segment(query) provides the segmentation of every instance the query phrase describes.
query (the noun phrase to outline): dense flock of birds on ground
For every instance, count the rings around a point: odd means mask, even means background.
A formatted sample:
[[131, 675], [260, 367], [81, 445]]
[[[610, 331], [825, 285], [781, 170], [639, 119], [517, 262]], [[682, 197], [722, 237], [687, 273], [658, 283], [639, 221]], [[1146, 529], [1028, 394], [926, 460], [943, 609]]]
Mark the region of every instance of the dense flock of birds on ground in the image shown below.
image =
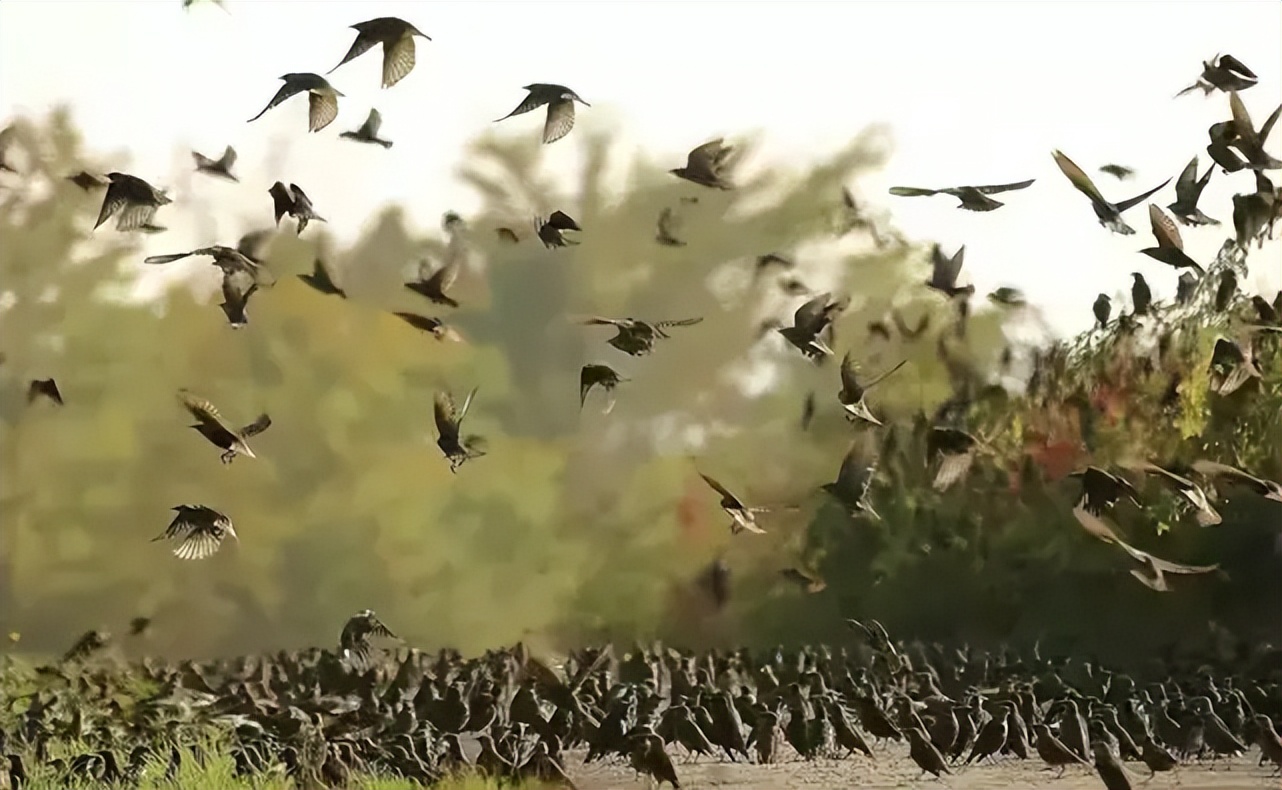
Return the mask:
[[[230, 732], [236, 773], [252, 777], [281, 768], [303, 787], [343, 786], [352, 771], [385, 771], [427, 784], [467, 764], [492, 777], [533, 778], [569, 786], [561, 751], [586, 746], [588, 761], [619, 758], [659, 783], [680, 784], [668, 749], [678, 746], [688, 757], [777, 762], [789, 747], [802, 758], [875, 756], [879, 743], [906, 740], [913, 763], [935, 776], [984, 760], [1036, 757], [1057, 770], [1093, 766], [1109, 789], [1131, 786], [1121, 760], [1140, 761], [1152, 772], [1176, 770], [1183, 760], [1237, 756], [1255, 741], [1265, 760], [1282, 767], [1282, 744], [1274, 725], [1282, 716], [1282, 651], [1260, 647], [1250, 668], [1170, 663], [1147, 684], [1087, 663], [892, 642], [879, 623], [848, 622], [868, 643], [853, 655], [822, 648], [754, 655], [748, 651], [695, 653], [641, 645], [617, 659], [611, 647], [571, 656], [562, 673], [521, 646], [468, 661], [447, 649], [434, 658], [416, 650], [376, 651], [372, 640], [396, 638], [369, 609], [344, 626], [338, 652], [315, 650], [221, 661], [162, 664], [149, 660], [127, 668], [94, 662], [112, 643], [107, 631], [90, 631], [57, 663], [40, 669], [41, 689], [28, 695], [15, 732], [0, 731], [0, 753], [14, 750], [0, 781], [21, 789], [27, 778], [25, 755], [61, 775], [128, 785], [150, 764], [175, 777], [183, 761], [207, 759], [189, 738], [213, 723]], [[1137, 458], [1076, 471], [1081, 496], [1073, 513], [1087, 533], [1119, 548], [1133, 576], [1155, 591], [1169, 590], [1167, 574], [1212, 574], [1219, 566], [1175, 563], [1131, 546], [1104, 517], [1120, 500], [1141, 498], [1129, 475], [1151, 475], [1171, 490], [1203, 526], [1217, 525], [1216, 487], [1237, 488], [1282, 503], [1282, 485], [1208, 458], [1178, 469]], [[1206, 61], [1199, 81], [1182, 92], [1227, 93], [1232, 118], [1210, 127], [1207, 152], [1225, 173], [1251, 172], [1255, 191], [1233, 196], [1233, 235], [1223, 249], [1240, 255], [1270, 237], [1282, 211], [1282, 194], [1263, 173], [1282, 167], [1263, 147], [1282, 106], [1257, 131], [1239, 94], [1256, 84], [1256, 75], [1231, 55]], [[854, 518], [880, 519], [869, 498], [879, 460], [872, 438], [882, 430], [882, 448], [897, 440], [866, 403], [867, 391], [906, 363], [866, 379], [848, 351], [840, 364], [838, 404], [858, 431], [834, 481], [821, 487]], [[1233, 317], [1230, 335], [1217, 339], [1209, 374], [1212, 390], [1225, 398], [1262, 376], [1261, 355], [1275, 354], [1282, 312], [1282, 294], [1249, 298], [1254, 315]], [[952, 399], [913, 429], [939, 491], [960, 483], [992, 442], [963, 425], [967, 407], [983, 394], [964, 373]], [[145, 259], [158, 266], [193, 256], [207, 256], [222, 272], [223, 311], [233, 329], [246, 326], [249, 297], [277, 281], [262, 257], [271, 231], [250, 233], [235, 247], [217, 245]], [[95, 229], [114, 217], [120, 232], [164, 232], [154, 219], [171, 198], [143, 179], [120, 171], [99, 175], [83, 171], [67, 178], [87, 192], [106, 188]], [[781, 279], [784, 292], [808, 295], [788, 324], [765, 325], [817, 365], [834, 356], [832, 327], [850, 301]], [[400, 18], [380, 18], [354, 25], [356, 39], [336, 69], [381, 44], [383, 88], [391, 88], [415, 68], [415, 38], [431, 39]], [[181, 505], [163, 534], [180, 560], [206, 559], [237, 534], [228, 515], [205, 505]], [[248, 441], [273, 424], [267, 413], [238, 428], [198, 394], [182, 389], [178, 400], [225, 463], [255, 455]], [[1180, 272], [1175, 306], [1190, 303], [1210, 274], [1184, 251], [1178, 224], [1152, 202], [1147, 206], [1155, 245], [1138, 251]], [[462, 433], [474, 387], [458, 407], [449, 391], [435, 394], [436, 443], [453, 471], [485, 454], [483, 438]], [[929, 287], [956, 308], [957, 322], [939, 338], [939, 355], [949, 364], [948, 335], [963, 339], [974, 286], [959, 284], [965, 247], [948, 256], [935, 244]], [[1113, 318], [1111, 299], [1102, 293], [1093, 308], [1100, 325], [1131, 335], [1147, 321], [1157, 333], [1158, 365], [1173, 339], [1142, 275], [1135, 273], [1131, 311]], [[572, 132], [579, 95], [562, 84], [532, 83], [520, 104], [500, 121], [546, 107], [542, 143], [554, 143]], [[343, 94], [316, 73], [291, 73], [256, 119], [301, 93], [308, 97], [308, 131], [317, 133], [335, 121]], [[1109, 202], [1085, 171], [1057, 149], [1052, 158], [1071, 185], [1087, 197], [1100, 224], [1115, 234], [1134, 235], [1122, 215], [1163, 189], [1170, 180], [1124, 201]], [[701, 317], [662, 321], [592, 316], [581, 323], [615, 328], [607, 344], [632, 357], [646, 356], [675, 328], [696, 325]], [[695, 147], [672, 175], [705, 189], [732, 190], [736, 149], [719, 138]], [[463, 218], [449, 213], [444, 224], [450, 239], [443, 266], [405, 286], [437, 306], [459, 307], [450, 294], [468, 245]], [[1185, 227], [1218, 226], [1197, 204], [1215, 168], [1200, 175], [1196, 155], [1177, 178], [1171, 213]], [[952, 195], [963, 209], [986, 213], [1004, 205], [991, 196], [1031, 187], [1031, 179], [1013, 183], [933, 189], [893, 187], [895, 196]], [[289, 215], [301, 236], [311, 221], [324, 221], [298, 183], [270, 186], [276, 224]], [[732, 533], [762, 533], [758, 515], [774, 508], [750, 505], [715, 478], [700, 472], [729, 518]], [[533, 234], [549, 249], [572, 245], [583, 227], [561, 210], [536, 220]], [[597, 386], [610, 397], [627, 380], [608, 364], [592, 363], [580, 370], [580, 406]], [[1062, 345], [1036, 356], [1027, 395], [1040, 398], [1065, 363]], [[846, 232], [862, 228], [882, 248], [898, 238], [869, 219], [848, 190], [842, 196]], [[236, 152], [230, 147], [217, 159], [193, 152], [196, 172], [235, 181]], [[441, 340], [462, 339], [444, 319], [415, 312], [397, 312], [406, 323]], [[869, 335], [919, 337], [929, 321], [912, 327], [896, 312], [869, 325]], [[362, 125], [340, 138], [390, 148], [375, 109]], [[1238, 307], [1236, 274], [1224, 266], [1213, 285], [1216, 308]], [[301, 280], [323, 294], [346, 297], [320, 259]], [[803, 560], [780, 575], [812, 594], [826, 584]], [[701, 581], [723, 606], [731, 569], [719, 559]], [[678, 246], [676, 211], [667, 207], [658, 218], [657, 243]], [[127, 706], [120, 684], [133, 677], [153, 683], [155, 694]], [[27, 399], [64, 403], [55, 380], [31, 380]], [[94, 749], [69, 759], [49, 756], [56, 738], [87, 744]], [[792, 269], [792, 261], [773, 252], [757, 259], [756, 272]], [[1025, 304], [1017, 289], [1002, 287], [988, 299], [1009, 309]], [[0, 132], [0, 169], [17, 172], [5, 159], [14, 135]], [[504, 243], [523, 244], [523, 234], [506, 226], [496, 232]], [[1112, 163], [1099, 170], [1122, 181], [1133, 173]], [[465, 755], [460, 735], [480, 743], [475, 761]], [[150, 623], [142, 617], [129, 630], [140, 638]]]

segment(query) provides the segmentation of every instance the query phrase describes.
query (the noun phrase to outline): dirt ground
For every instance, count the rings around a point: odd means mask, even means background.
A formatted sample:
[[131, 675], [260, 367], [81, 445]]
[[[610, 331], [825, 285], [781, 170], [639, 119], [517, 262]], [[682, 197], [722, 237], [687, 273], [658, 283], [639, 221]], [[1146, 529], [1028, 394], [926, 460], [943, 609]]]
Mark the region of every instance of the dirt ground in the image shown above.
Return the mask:
[[[721, 788], [725, 790], [787, 790], [791, 788], [910, 788], [970, 790], [1055, 788], [1059, 790], [1102, 790], [1103, 784], [1095, 772], [1084, 768], [1067, 771], [1057, 780], [1053, 771], [1043, 770], [1041, 761], [1009, 759], [997, 764], [955, 768], [955, 774], [938, 780], [922, 774], [908, 756], [905, 746], [876, 751], [877, 761], [862, 759], [795, 761], [763, 766], [713, 762], [685, 763], [683, 758], [674, 758], [682, 788]], [[1248, 755], [1233, 761], [1222, 761], [1212, 770], [1210, 765], [1188, 765], [1147, 782], [1148, 770], [1140, 763], [1128, 763], [1134, 788], [1148, 790], [1254, 790], [1282, 788], [1282, 779], [1268, 767], [1258, 767], [1259, 753], [1255, 748]], [[570, 775], [580, 790], [628, 790], [655, 787], [644, 778], [638, 780], [628, 766], [621, 764], [583, 766], [578, 760], [568, 759]]]

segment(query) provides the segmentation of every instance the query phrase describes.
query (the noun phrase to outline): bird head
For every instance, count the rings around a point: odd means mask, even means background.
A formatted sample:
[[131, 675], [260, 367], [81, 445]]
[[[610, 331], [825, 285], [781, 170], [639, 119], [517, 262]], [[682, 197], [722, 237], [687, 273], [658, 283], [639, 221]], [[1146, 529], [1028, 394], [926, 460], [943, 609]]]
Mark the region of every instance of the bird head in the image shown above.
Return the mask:
[[239, 538], [232, 524], [228, 523], [226, 527], [226, 531], [228, 536], [229, 536], [238, 542]]

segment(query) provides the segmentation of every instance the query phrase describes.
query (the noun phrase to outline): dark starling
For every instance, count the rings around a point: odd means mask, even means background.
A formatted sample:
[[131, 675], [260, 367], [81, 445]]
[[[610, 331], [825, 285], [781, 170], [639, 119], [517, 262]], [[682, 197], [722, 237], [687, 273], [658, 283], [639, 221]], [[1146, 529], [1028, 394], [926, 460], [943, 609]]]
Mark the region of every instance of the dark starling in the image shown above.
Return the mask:
[[658, 789], [665, 783], [671, 784], [674, 790], [679, 790], [680, 784], [672, 762], [664, 747], [664, 740], [650, 730], [631, 736], [628, 741], [629, 751], [629, 763], [637, 773], [646, 775], [654, 779]]
[[220, 306], [233, 329], [241, 328], [249, 323], [246, 311], [249, 299], [258, 289], [259, 285], [253, 280], [252, 276], [242, 272], [224, 272], [221, 284], [223, 300]]
[[1182, 239], [1177, 226], [1156, 204], [1149, 203], [1149, 210], [1152, 232], [1159, 246], [1139, 250], [1143, 254], [1177, 269], [1192, 268], [1203, 274], [1205, 270], [1184, 252]]
[[221, 157], [216, 160], [207, 157], [200, 153], [193, 151], [192, 155], [196, 166], [196, 171], [218, 177], [235, 182], [239, 180], [231, 171], [237, 159], [237, 154], [233, 147], [229, 145], [225, 149]]
[[178, 391], [179, 401], [198, 422], [190, 427], [198, 431], [210, 442], [224, 451], [220, 458], [223, 463], [230, 463], [237, 454], [253, 458], [257, 457], [246, 441], [267, 429], [271, 424], [271, 418], [265, 413], [261, 414], [252, 422], [237, 430], [230, 426], [219, 414], [215, 407], [209, 402], [194, 395], [184, 388]]
[[1045, 723], [1038, 722], [1032, 725], [1035, 733], [1035, 747], [1039, 756], [1047, 765], [1058, 769], [1057, 778], [1062, 774], [1065, 766], [1076, 765], [1090, 765], [1085, 760], [1070, 750], [1053, 734]]
[[910, 741], [910, 757], [922, 770], [923, 775], [928, 772], [938, 778], [942, 774], [951, 774], [943, 757], [931, 742], [926, 732], [918, 726], [913, 726], [904, 730]]
[[261, 113], [248, 120], [252, 123], [271, 109], [297, 94], [306, 91], [309, 98], [309, 132], [316, 132], [328, 126], [338, 115], [338, 98], [344, 96], [322, 77], [313, 73], [290, 73], [279, 77], [284, 83]]
[[355, 668], [364, 669], [369, 661], [372, 637], [381, 637], [399, 639], [376, 615], [372, 610], [366, 609], [355, 614], [346, 622], [341, 632], [339, 644], [341, 658]]
[[83, 170], [75, 174], [66, 177], [66, 180], [74, 184], [86, 192], [99, 188], [108, 187], [109, 181], [103, 177], [92, 174]]
[[1257, 294], [1251, 297], [1252, 306], [1255, 308], [1259, 324], [1263, 326], [1277, 326], [1282, 324], [1282, 314], [1266, 299], [1262, 296]]
[[392, 141], [377, 137], [382, 123], [381, 115], [377, 109], [372, 108], [366, 120], [357, 130], [340, 133], [340, 138], [353, 140], [357, 142], [379, 145], [389, 150], [393, 145]]
[[238, 536], [230, 519], [225, 515], [204, 505], [180, 505], [172, 508], [177, 514], [163, 533], [152, 540], [173, 539], [181, 541], [173, 550], [174, 556], [186, 560], [203, 559], [217, 552], [226, 536], [238, 540]]
[[143, 637], [149, 632], [152, 624], [152, 618], [144, 616], [133, 617], [130, 623], [128, 635], [132, 637]]
[[1097, 297], [1093, 304], [1093, 313], [1098, 323], [1098, 327], [1102, 329], [1106, 327], [1109, 321], [1111, 314], [1111, 299], [1105, 294], [1101, 293]]
[[463, 437], [460, 433], [462, 421], [465, 417], [477, 391], [475, 386], [469, 393], [461, 409], [456, 409], [451, 394], [444, 391], [437, 392], [434, 401], [434, 416], [438, 434], [437, 445], [450, 463], [450, 469], [452, 473], [467, 461], [485, 455], [479, 448], [480, 438], [471, 436]]
[[842, 462], [837, 478], [834, 482], [822, 485], [821, 489], [839, 502], [851, 516], [866, 514], [873, 518], [880, 518], [867, 498], [876, 470], [876, 459], [861, 440], [857, 439], [851, 444]]
[[1218, 337], [1213, 348], [1210, 364], [1211, 388], [1221, 396], [1231, 395], [1253, 378], [1259, 380], [1263, 375], [1255, 356], [1253, 343], [1249, 335], [1245, 335], [1235, 340], [1223, 337]]
[[1107, 790], [1132, 790], [1132, 785], [1126, 771], [1118, 759], [1109, 748], [1107, 744], [1101, 741], [1095, 741], [1090, 744], [1094, 758], [1094, 765]]
[[1206, 96], [1216, 89], [1226, 92], [1244, 90], [1255, 85], [1258, 80], [1257, 76], [1239, 60], [1229, 54], [1216, 56], [1208, 61], [1203, 61], [1203, 72], [1196, 82], [1175, 94], [1177, 98], [1200, 88]]
[[1225, 268], [1221, 274], [1214, 297], [1213, 303], [1216, 311], [1222, 313], [1228, 310], [1238, 290], [1238, 282], [1236, 273], [1230, 268]]
[[1261, 761], [1266, 760], [1273, 763], [1278, 769], [1282, 769], [1282, 740], [1274, 726], [1272, 720], [1262, 714], [1255, 714], [1254, 719], [1256, 727], [1256, 741], [1261, 750]]
[[1186, 477], [1182, 476], [1151, 462], [1140, 460], [1128, 459], [1119, 463], [1124, 467], [1131, 470], [1156, 476], [1165, 484], [1185, 499], [1196, 509], [1198, 525], [1205, 527], [1221, 524], [1222, 518], [1211, 505], [1206, 493], [1195, 483]]
[[1141, 567], [1130, 570], [1132, 576], [1149, 588], [1159, 592], [1166, 592], [1170, 590], [1164, 574], [1205, 574], [1219, 571], [1219, 565], [1197, 566], [1177, 563], [1159, 558], [1132, 546], [1121, 538], [1113, 528], [1101, 518], [1090, 513], [1079, 504], [1073, 511], [1074, 516], [1082, 527], [1095, 537], [1107, 543], [1115, 544], [1130, 556], [1133, 562]]
[[699, 587], [706, 592], [718, 610], [724, 609], [729, 600], [730, 592], [731, 569], [722, 556], [706, 567], [697, 580]]
[[1024, 294], [1019, 290], [1014, 287], [1003, 286], [996, 289], [987, 296], [988, 300], [996, 304], [1007, 307], [1022, 307], [1027, 304]]
[[108, 219], [119, 212], [115, 228], [121, 232], [136, 230], [150, 224], [158, 208], [173, 201], [163, 192], [155, 188], [145, 181], [132, 175], [112, 171], [107, 176], [110, 183], [106, 191], [100, 213], [94, 227], [96, 229]]
[[1233, 195], [1233, 219], [1235, 231], [1235, 241], [1241, 250], [1246, 251], [1253, 240], [1261, 248], [1267, 234], [1271, 236], [1271, 227], [1278, 215], [1280, 200], [1269, 179], [1257, 171], [1256, 178], [1257, 190], [1253, 193]]
[[344, 299], [348, 298], [345, 291], [336, 285], [325, 264], [319, 256], [314, 259], [312, 274], [297, 275], [298, 279], [317, 291], [326, 295], [337, 295]]
[[213, 258], [212, 263], [220, 269], [225, 277], [238, 274], [246, 275], [260, 286], [269, 287], [275, 284], [275, 278], [267, 269], [238, 249], [217, 245], [196, 249], [188, 252], [153, 256], [144, 259], [144, 263], [150, 265], [165, 265], [192, 256], [209, 256]]
[[1282, 503], [1282, 485], [1275, 481], [1259, 478], [1235, 467], [1203, 459], [1195, 461], [1192, 465], [1193, 470], [1202, 475], [1216, 479], [1222, 479], [1229, 482], [1249, 489], [1261, 497]]
[[926, 447], [927, 463], [932, 463], [937, 455], [941, 460], [932, 484], [936, 491], [945, 491], [967, 474], [973, 462], [975, 454], [982, 444], [975, 436], [956, 428], [934, 426], [927, 437]]
[[1180, 222], [1186, 225], [1219, 225], [1220, 221], [1210, 218], [1196, 206], [1214, 171], [1213, 167], [1209, 168], [1201, 178], [1197, 178], [1198, 159], [1195, 155], [1177, 178], [1175, 187], [1176, 200], [1167, 207]]
[[661, 211], [657, 220], [656, 241], [662, 245], [667, 246], [680, 247], [685, 246], [685, 242], [674, 235], [676, 220], [675, 212], [669, 207], [665, 207]]
[[703, 186], [724, 190], [731, 190], [735, 187], [726, 178], [726, 173], [733, 161], [735, 148], [724, 144], [724, 138], [717, 138], [695, 148], [689, 152], [686, 166], [668, 171], [673, 175]]
[[326, 222], [324, 218], [315, 213], [313, 205], [308, 197], [299, 186], [291, 183], [287, 188], [282, 182], [278, 181], [268, 190], [273, 199], [275, 220], [278, 227], [282, 217], [287, 214], [297, 219], [297, 236], [301, 234], [311, 220]]
[[964, 261], [965, 245], [963, 245], [950, 257], [944, 255], [939, 245], [935, 244], [932, 248], [932, 274], [930, 279], [924, 282], [927, 287], [940, 292], [951, 298], [961, 295], [968, 296], [974, 292], [974, 286], [957, 287], [957, 281]]
[[820, 335], [848, 305], [849, 301], [845, 299], [832, 301], [830, 292], [824, 292], [809, 300], [798, 307], [794, 313], [792, 326], [779, 327], [776, 331], [807, 357], [813, 360], [819, 360], [834, 353], [824, 342]]
[[536, 232], [546, 248], [561, 247], [579, 243], [566, 238], [564, 231], [581, 231], [582, 229], [573, 218], [561, 211], [552, 211], [547, 220], [536, 218], [535, 223]]
[[1081, 485], [1080, 506], [1089, 512], [1098, 515], [1111, 508], [1125, 495], [1138, 509], [1138, 493], [1128, 480], [1123, 477], [1112, 474], [1097, 466], [1089, 466], [1084, 469], [1071, 473], [1069, 477], [1079, 478]]
[[453, 285], [457, 279], [461, 266], [461, 256], [453, 248], [448, 254], [444, 263], [428, 278], [405, 284], [406, 288], [425, 297], [435, 304], [447, 305], [456, 309], [460, 304], [446, 293]]
[[1033, 184], [1036, 179], [1030, 179], [1025, 181], [995, 185], [973, 186], [964, 186], [936, 189], [895, 186], [889, 189], [891, 195], [908, 197], [919, 196], [931, 196], [939, 194], [949, 194], [959, 199], [958, 208], [980, 212], [992, 211], [1005, 204], [987, 196], [1008, 191], [1025, 189]]
[[762, 512], [768, 512], [769, 508], [753, 507], [748, 507], [718, 481], [710, 476], [700, 472], [700, 477], [715, 491], [721, 496], [719, 504], [723, 510], [731, 519], [730, 529], [732, 534], [737, 534], [746, 531], [758, 534], [765, 534], [765, 530], [758, 526], [756, 520], [756, 514]]
[[1131, 235], [1135, 232], [1122, 218], [1122, 213], [1145, 200], [1169, 183], [1169, 178], [1156, 187], [1141, 194], [1116, 204], [1108, 203], [1086, 173], [1059, 150], [1054, 150], [1053, 156], [1062, 173], [1067, 177], [1076, 189], [1084, 194], [1090, 199], [1096, 216], [1100, 224], [1121, 235]]
[[62, 657], [62, 663], [80, 662], [107, 647], [111, 640], [111, 634], [104, 630], [97, 629], [89, 631], [82, 635]]
[[1131, 168], [1117, 164], [1107, 164], [1099, 168], [1100, 172], [1110, 175], [1121, 181], [1127, 180], [1133, 176], [1135, 171]]
[[1198, 278], [1189, 271], [1184, 271], [1180, 275], [1177, 281], [1176, 303], [1182, 306], [1190, 303], [1197, 290]]
[[[629, 380], [622, 377], [613, 369], [607, 365], [601, 364], [586, 364], [581, 368], [580, 379], [580, 400], [582, 409], [589, 391], [595, 386], [599, 386], [607, 393], [611, 393], [619, 384]], [[611, 394], [604, 412], [609, 413], [613, 408], [615, 401], [613, 395]]]
[[463, 338], [454, 328], [446, 324], [439, 318], [404, 312], [394, 312], [393, 314], [413, 327], [430, 334], [438, 341], [449, 340], [455, 342], [461, 342]]
[[54, 378], [40, 380], [32, 380], [29, 382], [26, 399], [28, 404], [33, 403], [37, 397], [45, 397], [57, 405], [60, 406], [64, 405], [64, 401]]
[[1179, 764], [1178, 759], [1171, 754], [1168, 750], [1157, 743], [1149, 733], [1145, 732], [1141, 746], [1141, 759], [1150, 771], [1150, 779], [1158, 772], [1164, 772], [1172, 770]]
[[878, 426], [883, 425], [869, 410], [864, 400], [866, 392], [874, 386], [901, 368], [907, 360], [902, 361], [864, 385], [858, 381], [856, 367], [848, 351], [843, 357], [840, 370], [841, 388], [838, 394], [838, 400], [842, 405], [848, 420], [852, 421], [861, 420]]
[[633, 356], [641, 356], [651, 352], [656, 341], [671, 337], [663, 330], [670, 327], [689, 326], [703, 321], [702, 317], [695, 317], [686, 319], [662, 321], [650, 323], [631, 318], [617, 319], [595, 316], [582, 320], [585, 325], [609, 325], [617, 328], [617, 334], [606, 342], [619, 350]]
[[1249, 114], [1239, 95], [1232, 90], [1229, 95], [1232, 118], [1229, 129], [1217, 124], [1211, 127], [1210, 133], [1212, 143], [1208, 150], [1230, 146], [1235, 148], [1244, 156], [1243, 167], [1256, 170], [1282, 169], [1282, 161], [1275, 158], [1266, 152], [1263, 147], [1282, 112], [1282, 103], [1278, 106], [1257, 131]]
[[1147, 315], [1152, 302], [1152, 297], [1151, 290], [1141, 273], [1136, 272], [1132, 273], [1133, 281], [1131, 289], [1133, 313], [1139, 316]]
[[780, 571], [780, 576], [798, 587], [804, 594], [815, 594], [826, 589], [826, 582], [813, 571], [796, 567], [791, 567]]
[[341, 62], [326, 74], [330, 73], [381, 43], [383, 48], [382, 88], [389, 88], [409, 74], [415, 66], [416, 58], [414, 36], [420, 36], [430, 41], [432, 39], [407, 22], [395, 17], [383, 17], [349, 26], [359, 33]]
[[535, 83], [522, 87], [529, 93], [512, 112], [494, 122], [497, 122], [532, 111], [544, 105], [548, 107], [542, 140], [543, 144], [549, 144], [566, 136], [573, 128], [575, 121], [574, 103], [578, 102], [586, 106], [591, 106], [573, 91], [562, 85]]

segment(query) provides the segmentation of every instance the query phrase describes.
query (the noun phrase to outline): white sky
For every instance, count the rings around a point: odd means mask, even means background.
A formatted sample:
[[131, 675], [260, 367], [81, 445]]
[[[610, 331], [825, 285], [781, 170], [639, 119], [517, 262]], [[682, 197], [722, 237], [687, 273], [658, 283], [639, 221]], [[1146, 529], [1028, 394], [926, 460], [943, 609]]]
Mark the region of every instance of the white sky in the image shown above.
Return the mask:
[[[147, 240], [148, 252], [170, 252], [212, 242], [232, 243], [241, 230], [271, 222], [267, 187], [276, 179], [301, 183], [337, 235], [347, 242], [388, 202], [402, 202], [418, 227], [435, 227], [445, 209], [472, 210], [478, 201], [453, 177], [466, 142], [517, 105], [528, 82], [566, 83], [589, 102], [570, 137], [549, 147], [547, 167], [572, 175], [579, 154], [573, 136], [592, 128], [620, 128], [630, 152], [642, 148], [679, 166], [687, 150], [715, 135], [763, 134], [758, 162], [797, 164], [840, 147], [869, 123], [889, 124], [896, 148], [886, 170], [860, 182], [862, 197], [892, 209], [894, 223], [911, 237], [967, 246], [966, 273], [983, 292], [1003, 283], [1022, 287], [1061, 330], [1087, 326], [1095, 293], [1127, 291], [1132, 270], [1145, 273], [1159, 298], [1174, 293], [1175, 271], [1134, 252], [1152, 242], [1143, 205], [1126, 215], [1138, 235], [1118, 238], [1097, 225], [1088, 203], [1059, 173], [1049, 153], [1059, 147], [1091, 174], [1109, 199], [1125, 199], [1175, 175], [1195, 152], [1206, 167], [1206, 128], [1229, 115], [1225, 95], [1171, 97], [1198, 76], [1201, 60], [1229, 51], [1259, 74], [1259, 84], [1242, 95], [1258, 126], [1282, 98], [1282, 4], [1275, 0], [1186, 2], [929, 2], [569, 1], [379, 2], [375, 0], [226, 0], [227, 12], [203, 3], [186, 13], [178, 0], [4, 0], [0, 5], [0, 119], [69, 102], [93, 150], [129, 152], [129, 171], [165, 188], [177, 199], [157, 220], [172, 231]], [[325, 72], [339, 62], [355, 35], [348, 25], [384, 15], [404, 17], [434, 39], [419, 42], [416, 70], [390, 90], [379, 90], [381, 51], [374, 50], [330, 75], [342, 98], [338, 120], [318, 134], [306, 134], [306, 101], [299, 96], [247, 125], [278, 88], [278, 75], [298, 71]], [[893, 184], [936, 187], [1032, 179], [1032, 189], [1002, 196], [1008, 206], [986, 215], [957, 211], [950, 197], [894, 199], [884, 193]], [[1208, 261], [1232, 228], [1230, 194], [1253, 190], [1250, 173], [1214, 176], [1200, 204], [1223, 228], [1182, 231], [1193, 258]], [[216, 157], [227, 143], [238, 148], [241, 185], [190, 177], [190, 147]], [[337, 133], [359, 126], [371, 105], [380, 109], [392, 150], [340, 141]], [[1252, 255], [1256, 289], [1282, 287], [1280, 242]], [[189, 200], [214, 209], [220, 218], [217, 228], [183, 219]], [[262, 172], [261, 165], [283, 138], [291, 143], [284, 172]], [[505, 122], [510, 133], [539, 135], [542, 111]], [[1111, 161], [1134, 167], [1137, 177], [1123, 184], [1093, 171]], [[1174, 199], [1170, 185], [1153, 198], [1163, 206]], [[1277, 156], [1282, 131], [1267, 146]]]

